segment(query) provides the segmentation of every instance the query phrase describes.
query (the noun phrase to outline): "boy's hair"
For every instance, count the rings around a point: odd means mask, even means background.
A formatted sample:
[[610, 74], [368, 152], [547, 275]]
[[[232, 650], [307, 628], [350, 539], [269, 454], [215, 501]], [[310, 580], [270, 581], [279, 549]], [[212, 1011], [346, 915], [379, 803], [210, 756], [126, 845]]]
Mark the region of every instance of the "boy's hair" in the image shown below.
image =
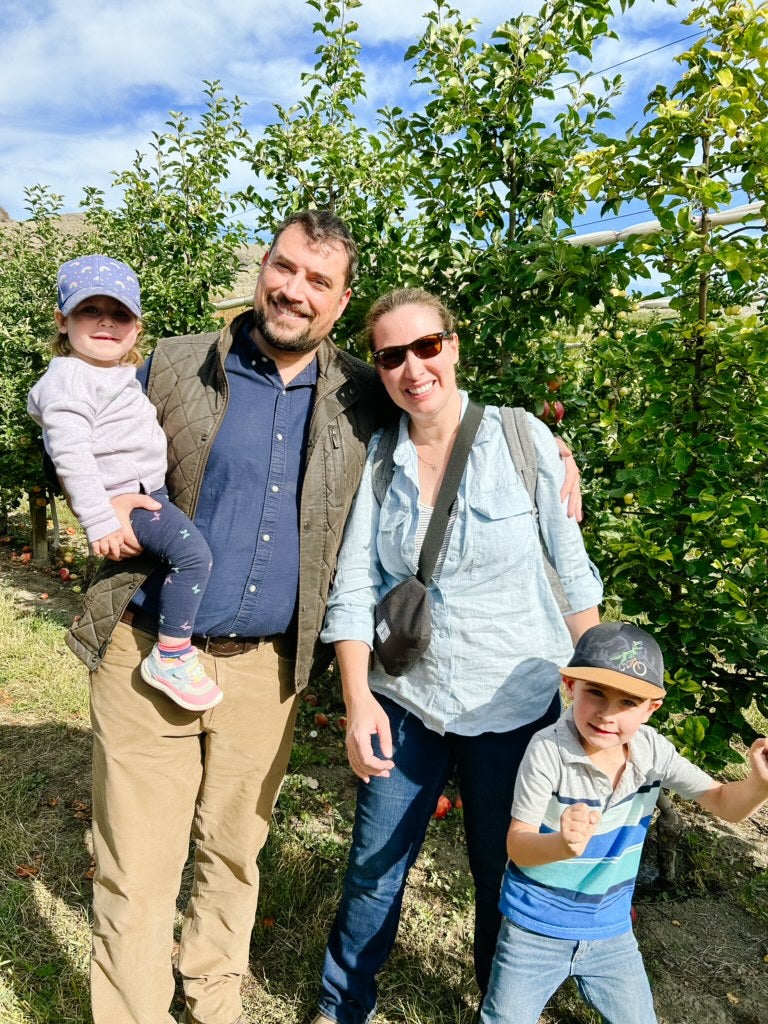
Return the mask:
[[662, 699], [665, 695], [663, 654], [656, 641], [649, 633], [630, 623], [622, 622], [605, 622], [592, 627], [584, 632], [578, 642], [568, 666], [559, 669], [562, 676], [598, 683], [631, 695], [648, 699]]

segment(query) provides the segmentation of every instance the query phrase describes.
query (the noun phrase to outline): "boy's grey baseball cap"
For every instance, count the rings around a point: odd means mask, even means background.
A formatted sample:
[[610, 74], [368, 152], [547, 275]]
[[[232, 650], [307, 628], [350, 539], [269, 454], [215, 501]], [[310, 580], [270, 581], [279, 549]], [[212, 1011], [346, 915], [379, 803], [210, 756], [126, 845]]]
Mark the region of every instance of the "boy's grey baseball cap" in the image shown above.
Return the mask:
[[58, 296], [58, 305], [63, 315], [67, 316], [85, 299], [98, 295], [104, 295], [118, 300], [137, 317], [142, 317], [139, 281], [136, 274], [128, 265], [114, 258], [96, 254], [76, 258], [61, 265], [57, 274]]
[[567, 667], [559, 669], [563, 676], [599, 683], [632, 695], [644, 698], [660, 699], [665, 696], [663, 656], [658, 644], [647, 632], [632, 624], [623, 622], [606, 622], [592, 627], [585, 631], [579, 640]]

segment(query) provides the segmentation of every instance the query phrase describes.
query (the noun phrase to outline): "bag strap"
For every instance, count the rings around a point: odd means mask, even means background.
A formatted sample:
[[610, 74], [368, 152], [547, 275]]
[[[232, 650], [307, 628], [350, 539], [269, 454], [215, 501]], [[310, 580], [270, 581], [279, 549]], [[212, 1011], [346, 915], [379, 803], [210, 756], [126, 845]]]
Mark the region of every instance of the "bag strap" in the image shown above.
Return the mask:
[[545, 573], [562, 615], [573, 609], [561, 583], [559, 575], [548, 551], [541, 529], [536, 499], [537, 465], [536, 452], [526, 410], [520, 407], [509, 408], [504, 406], [501, 410], [502, 427], [512, 460], [516, 470], [522, 478], [530, 499], [536, 528], [544, 560]]
[[461, 422], [447, 465], [421, 549], [417, 576], [426, 587], [430, 582], [446, 532], [451, 510], [462, 478], [475, 437], [484, 413], [484, 407], [470, 401]]
[[[502, 407], [500, 411], [503, 431], [513, 464], [523, 481], [530, 499], [538, 536], [544, 558], [545, 573], [561, 612], [566, 613], [571, 610], [571, 606], [550, 556], [540, 528], [536, 494], [536, 486], [538, 469], [535, 446], [529, 425], [526, 410], [520, 407]], [[383, 431], [376, 453], [372, 473], [372, 482], [374, 494], [379, 505], [383, 503], [394, 473], [394, 455], [399, 435], [399, 422]], [[430, 573], [426, 577], [422, 570], [428, 567], [427, 563], [422, 567], [421, 556], [419, 566], [419, 578], [427, 584], [434, 570], [447, 526], [447, 518], [440, 534], [436, 534], [439, 540]], [[431, 554], [427, 545], [437, 510], [436, 506], [422, 546], [421, 555]], [[463, 473], [465, 458], [453, 496], [448, 506], [449, 512]], [[462, 424], [474, 403], [470, 402]], [[450, 460], [443, 485], [448, 476]], [[454, 452], [459, 439], [457, 434]]]
[[372, 469], [372, 486], [374, 495], [378, 504], [382, 505], [394, 473], [394, 452], [397, 446], [399, 434], [399, 421], [384, 429], [378, 443]]

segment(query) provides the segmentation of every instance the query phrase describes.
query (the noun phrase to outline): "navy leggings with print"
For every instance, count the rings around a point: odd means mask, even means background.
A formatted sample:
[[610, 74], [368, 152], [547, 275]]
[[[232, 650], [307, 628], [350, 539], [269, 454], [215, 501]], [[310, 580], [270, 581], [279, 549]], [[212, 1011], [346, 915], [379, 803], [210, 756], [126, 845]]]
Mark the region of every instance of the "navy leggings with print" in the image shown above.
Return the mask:
[[162, 559], [167, 565], [168, 571], [159, 594], [160, 608], [158, 631], [173, 638], [188, 638], [192, 635], [196, 616], [209, 579], [212, 565], [212, 556], [207, 543], [197, 528], [187, 516], [171, 502], [166, 488], [152, 492], [151, 497], [163, 506], [155, 511], [137, 508], [130, 513], [131, 524], [137, 539], [146, 551]]

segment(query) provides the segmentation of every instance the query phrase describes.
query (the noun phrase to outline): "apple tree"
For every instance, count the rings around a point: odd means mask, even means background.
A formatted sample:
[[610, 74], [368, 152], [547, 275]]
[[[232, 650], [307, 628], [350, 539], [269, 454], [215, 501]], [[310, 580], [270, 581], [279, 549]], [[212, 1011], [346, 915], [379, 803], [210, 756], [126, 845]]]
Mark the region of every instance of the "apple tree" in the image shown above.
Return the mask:
[[243, 203], [223, 190], [231, 160], [237, 159], [248, 136], [240, 121], [241, 103], [223, 98], [218, 83], [206, 83], [204, 111], [197, 127], [183, 114], [171, 113], [165, 133], [153, 133], [152, 157], [138, 153], [131, 169], [115, 175], [114, 185], [122, 191], [119, 206], [108, 209], [103, 192], [86, 187], [84, 231], [69, 236], [60, 229], [61, 199], [40, 185], [27, 189], [28, 221], [4, 226], [0, 234], [0, 257], [4, 265], [0, 285], [0, 392], [1, 402], [0, 501], [4, 509], [16, 507], [25, 492], [33, 494], [33, 504], [45, 489], [41, 465], [42, 443], [39, 429], [26, 414], [27, 393], [48, 364], [50, 340], [55, 332], [56, 274], [61, 262], [87, 252], [103, 252], [126, 261], [139, 273], [144, 317], [150, 337], [190, 333], [217, 327], [211, 297], [230, 286], [240, 263], [239, 249], [247, 237], [243, 225], [229, 219], [242, 208]]
[[360, 251], [360, 264], [352, 300], [337, 330], [337, 340], [352, 345], [368, 304], [383, 291], [400, 283], [396, 268], [402, 258], [408, 222], [407, 208], [409, 183], [415, 171], [415, 158], [395, 146], [388, 121], [396, 114], [379, 111], [380, 121], [373, 131], [360, 124], [357, 110], [366, 97], [365, 76], [359, 62], [358, 26], [349, 13], [361, 6], [361, 0], [306, 0], [320, 15], [312, 30], [320, 39], [315, 51], [317, 59], [312, 71], [301, 75], [302, 98], [290, 107], [275, 106], [277, 120], [267, 126], [252, 148], [250, 162], [259, 180], [242, 194], [254, 207], [258, 233], [267, 241], [278, 223], [295, 211], [312, 208], [332, 210], [349, 225]]
[[50, 342], [55, 335], [56, 275], [59, 264], [73, 256], [82, 240], [64, 235], [59, 228], [61, 197], [38, 185], [25, 189], [25, 203], [30, 219], [20, 223], [7, 223], [0, 231], [0, 260], [3, 270], [0, 280], [0, 512], [4, 531], [8, 513], [19, 504], [25, 494], [30, 494], [32, 508], [46, 489], [42, 466], [39, 430], [27, 414], [27, 393], [46, 367], [50, 356]]
[[413, 225], [403, 269], [412, 282], [426, 282], [458, 306], [465, 328], [462, 334], [462, 361], [466, 382], [478, 396], [502, 404], [538, 402], [539, 412], [547, 395], [545, 383], [566, 380], [566, 397], [572, 376], [565, 341], [596, 304], [616, 305], [615, 293], [629, 280], [629, 262], [624, 255], [598, 250], [579, 251], [565, 241], [575, 216], [585, 211], [584, 169], [576, 158], [591, 145], [622, 85], [620, 77], [603, 81], [599, 94], [589, 90], [589, 76], [576, 70], [580, 59], [589, 59], [597, 39], [614, 36], [609, 3], [545, 3], [535, 14], [521, 14], [499, 25], [486, 42], [479, 42], [477, 19], [465, 19], [445, 0], [435, 0], [423, 37], [405, 55], [416, 64], [417, 82], [430, 92], [425, 108], [395, 122], [402, 148], [419, 153], [411, 186], [419, 216]]
[[603, 482], [604, 505], [589, 527], [609, 587], [625, 614], [641, 616], [659, 636], [674, 684], [661, 711], [683, 751], [716, 769], [736, 756], [728, 744], [733, 735], [749, 743], [755, 732], [743, 712], [753, 704], [768, 716], [768, 328], [765, 317], [768, 253], [764, 217], [735, 226], [713, 226], [714, 215], [737, 202], [768, 201], [768, 24], [765, 6], [714, 0], [693, 8], [689, 19], [708, 30], [680, 59], [682, 73], [674, 88], [657, 87], [648, 99], [648, 121], [622, 141], [608, 140], [583, 160], [590, 169], [589, 190], [613, 211], [636, 196], [644, 199], [662, 225], [656, 234], [627, 240], [626, 250], [660, 278], [662, 294], [670, 297], [672, 318], [609, 320], [588, 349], [584, 387], [589, 396], [581, 449], [589, 466]]
[[108, 207], [102, 191], [86, 187], [83, 206], [87, 220], [105, 252], [129, 263], [140, 277], [147, 332], [155, 338], [187, 334], [218, 327], [211, 299], [231, 285], [239, 267], [241, 249], [248, 235], [237, 217], [243, 210], [243, 199], [224, 190], [231, 163], [244, 156], [250, 140], [241, 120], [243, 102], [237, 97], [230, 101], [223, 95], [218, 81], [204, 82], [205, 108], [196, 126], [186, 114], [171, 111], [163, 132], [153, 132], [149, 155], [138, 152], [131, 168], [115, 175], [113, 187], [121, 190], [122, 198], [117, 207]]

